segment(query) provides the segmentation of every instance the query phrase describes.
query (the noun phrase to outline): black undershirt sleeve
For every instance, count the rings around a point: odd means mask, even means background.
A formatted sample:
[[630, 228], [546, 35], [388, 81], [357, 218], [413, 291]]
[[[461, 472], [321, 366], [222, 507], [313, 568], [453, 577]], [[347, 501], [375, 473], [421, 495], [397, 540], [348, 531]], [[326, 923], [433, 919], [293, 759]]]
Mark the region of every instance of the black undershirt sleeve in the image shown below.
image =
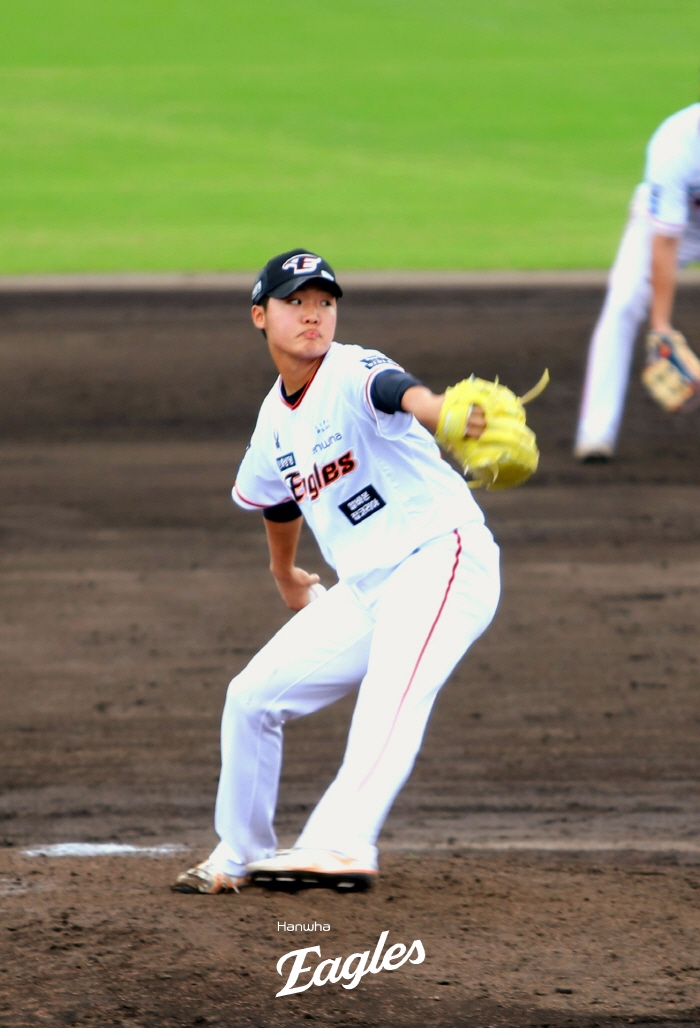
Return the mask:
[[404, 394], [411, 386], [424, 385], [421, 381], [404, 371], [388, 369], [377, 374], [370, 387], [370, 395], [372, 403], [376, 409], [384, 413], [391, 414], [401, 411], [401, 402]]
[[289, 500], [263, 510], [263, 517], [267, 520], [274, 522], [281, 523], [293, 521], [302, 516], [301, 511], [297, 503], [293, 500]]

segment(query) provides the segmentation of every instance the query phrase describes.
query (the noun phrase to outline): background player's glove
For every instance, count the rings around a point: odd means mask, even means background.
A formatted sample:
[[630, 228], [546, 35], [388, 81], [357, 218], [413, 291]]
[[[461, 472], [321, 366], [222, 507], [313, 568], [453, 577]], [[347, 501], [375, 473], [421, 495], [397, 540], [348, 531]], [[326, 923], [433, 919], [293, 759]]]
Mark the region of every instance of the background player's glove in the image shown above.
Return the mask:
[[646, 339], [647, 361], [641, 375], [642, 381], [648, 392], [657, 403], [669, 412], [687, 412], [700, 404], [700, 361], [688, 345], [682, 333], [674, 330], [666, 333], [650, 331]]
[[[484, 486], [488, 489], [503, 489], [518, 485], [528, 479], [537, 468], [539, 455], [534, 433], [527, 427], [524, 404], [539, 394], [549, 382], [549, 374], [546, 370], [537, 385], [520, 399], [507, 387], [472, 376], [447, 389], [438, 422], [436, 438], [441, 447], [455, 456], [466, 474], [471, 475], [470, 487]], [[483, 409], [487, 426], [479, 439], [463, 437], [472, 407], [477, 405]]]

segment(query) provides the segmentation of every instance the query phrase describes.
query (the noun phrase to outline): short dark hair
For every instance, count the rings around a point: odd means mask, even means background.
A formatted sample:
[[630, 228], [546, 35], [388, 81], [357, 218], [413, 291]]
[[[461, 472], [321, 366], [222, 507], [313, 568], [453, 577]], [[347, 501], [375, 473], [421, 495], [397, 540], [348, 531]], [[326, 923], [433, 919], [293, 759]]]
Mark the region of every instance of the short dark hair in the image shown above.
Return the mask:
[[[265, 295], [253, 306], [261, 306], [266, 312], [268, 305], [270, 299], [269, 295]], [[267, 337], [265, 329], [260, 329], [261, 333], [266, 341]]]

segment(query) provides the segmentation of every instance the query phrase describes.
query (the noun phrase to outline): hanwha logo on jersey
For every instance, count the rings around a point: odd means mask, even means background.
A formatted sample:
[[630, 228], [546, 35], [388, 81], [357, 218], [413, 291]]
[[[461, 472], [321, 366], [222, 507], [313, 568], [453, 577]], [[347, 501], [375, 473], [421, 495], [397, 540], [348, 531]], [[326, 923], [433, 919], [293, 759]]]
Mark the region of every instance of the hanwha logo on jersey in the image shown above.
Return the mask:
[[307, 275], [316, 271], [318, 267], [322, 262], [322, 258], [312, 254], [297, 254], [285, 261], [282, 266], [282, 270], [293, 270], [295, 275]]

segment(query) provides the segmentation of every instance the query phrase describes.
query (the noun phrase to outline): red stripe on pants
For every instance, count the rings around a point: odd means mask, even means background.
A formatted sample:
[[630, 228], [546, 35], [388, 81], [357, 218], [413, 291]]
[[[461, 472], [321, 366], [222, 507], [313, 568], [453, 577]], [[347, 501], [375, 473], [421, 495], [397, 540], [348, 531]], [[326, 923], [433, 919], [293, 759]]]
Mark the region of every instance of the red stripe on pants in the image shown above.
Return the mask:
[[454, 530], [457, 538], [457, 549], [450, 577], [439, 609], [416, 661], [408, 683], [400, 701], [383, 747], [371, 768], [361, 783], [358, 789], [362, 789], [376, 769], [389, 743], [403, 705], [408, 695], [425, 652], [443, 611], [454, 581], [462, 549], [461, 538], [458, 530]]

